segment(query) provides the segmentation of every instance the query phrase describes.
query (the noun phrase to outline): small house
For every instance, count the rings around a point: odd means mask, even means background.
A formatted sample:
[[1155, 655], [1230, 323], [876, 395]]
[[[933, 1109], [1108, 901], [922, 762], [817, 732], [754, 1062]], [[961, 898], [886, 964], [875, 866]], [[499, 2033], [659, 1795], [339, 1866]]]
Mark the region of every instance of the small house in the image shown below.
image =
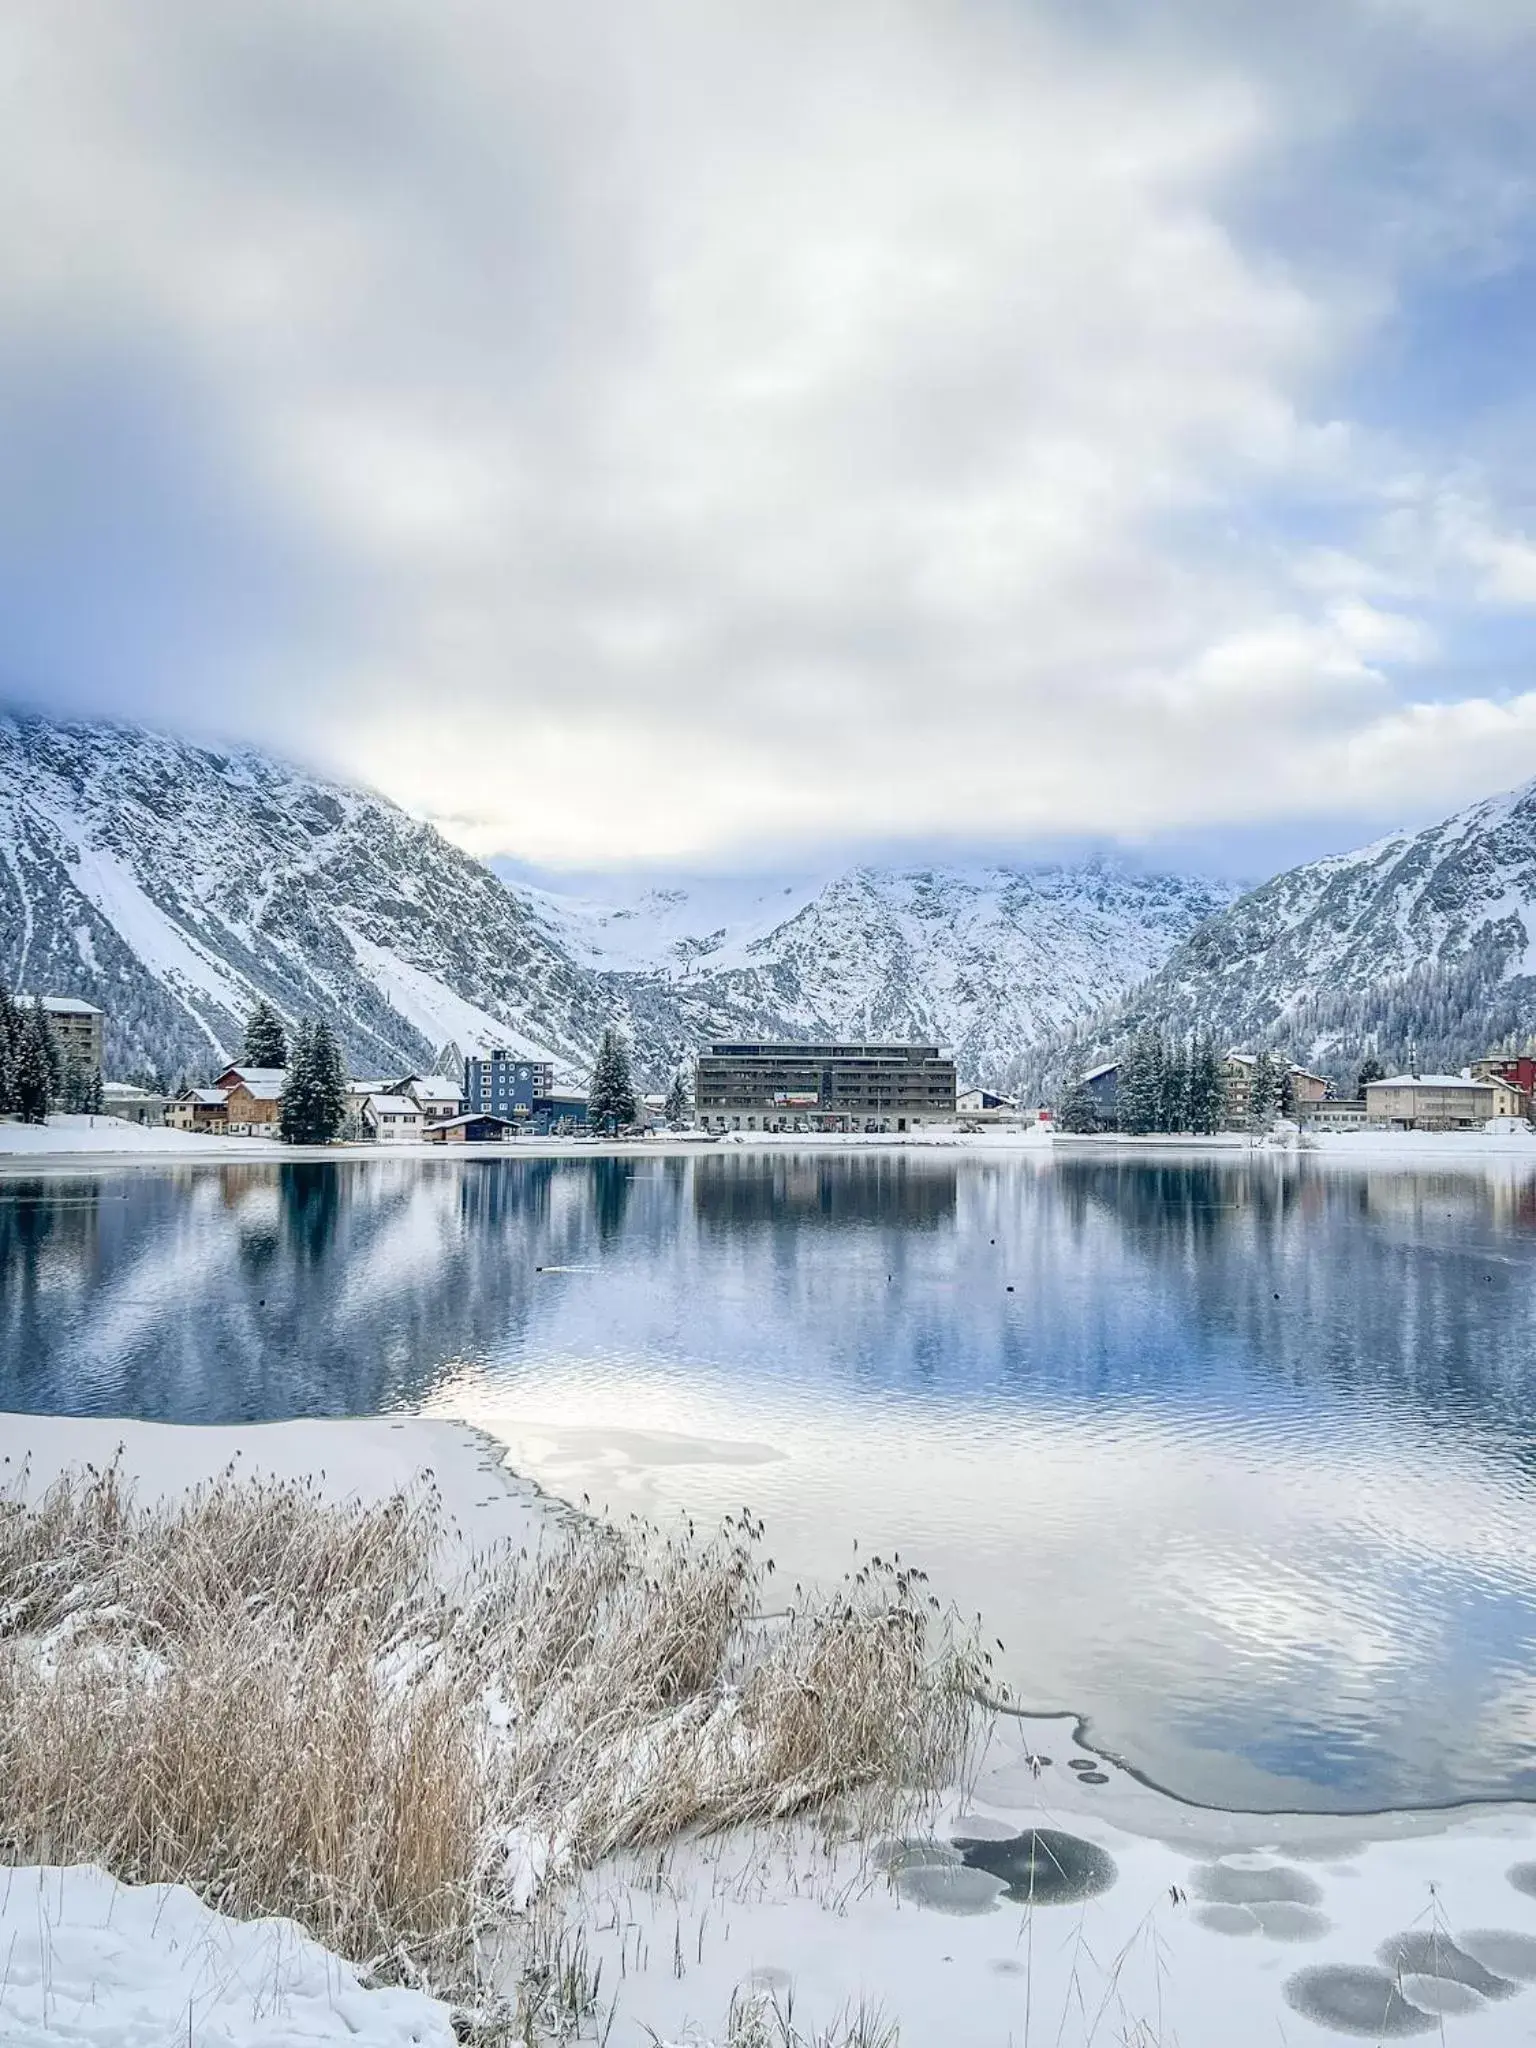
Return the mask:
[[1017, 1108], [1016, 1099], [981, 1087], [973, 1087], [960, 1092], [957, 1097], [957, 1112], [962, 1115], [995, 1114], [1013, 1114]]
[[223, 1134], [228, 1127], [226, 1091], [220, 1088], [184, 1088], [166, 1107], [166, 1122], [172, 1129], [200, 1131]]
[[424, 1119], [419, 1105], [409, 1096], [396, 1094], [375, 1094], [366, 1098], [362, 1105], [360, 1120], [365, 1137], [376, 1143], [418, 1142], [422, 1135]]
[[517, 1127], [509, 1119], [487, 1112], [470, 1112], [427, 1121], [421, 1134], [427, 1142], [439, 1144], [455, 1144], [504, 1142], [514, 1135]]
[[283, 1068], [264, 1068], [237, 1064], [229, 1066], [215, 1078], [214, 1085], [226, 1094], [228, 1127], [232, 1134], [245, 1135], [276, 1136], [278, 1132], [285, 1073]]
[[1095, 1066], [1081, 1076], [1079, 1084], [1090, 1097], [1099, 1116], [1105, 1123], [1113, 1123], [1118, 1113], [1119, 1061], [1112, 1061]]
[[464, 1106], [458, 1083], [439, 1075], [424, 1077], [413, 1077], [397, 1092], [407, 1095], [418, 1104], [425, 1126], [458, 1118]]

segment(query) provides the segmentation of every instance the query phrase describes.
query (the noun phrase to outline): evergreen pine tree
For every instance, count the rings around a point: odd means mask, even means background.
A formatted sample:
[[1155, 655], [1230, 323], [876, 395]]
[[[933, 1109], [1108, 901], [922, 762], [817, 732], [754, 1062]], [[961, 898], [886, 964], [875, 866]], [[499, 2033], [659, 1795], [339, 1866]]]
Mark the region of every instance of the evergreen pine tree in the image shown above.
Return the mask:
[[92, 1068], [85, 1075], [80, 1107], [85, 1112], [92, 1115], [102, 1114], [104, 1110], [104, 1094], [102, 1078], [99, 1069]]
[[68, 1077], [66, 1055], [49, 1018], [39, 1002], [34, 1001], [33, 1010], [42, 1030], [44, 1047], [50, 1074], [50, 1108], [64, 1107]]
[[16, 1098], [16, 1065], [20, 1050], [21, 1018], [8, 989], [0, 982], [0, 1115], [12, 1113], [18, 1106]]
[[340, 1133], [345, 1118], [347, 1105], [347, 1077], [339, 1043], [332, 1028], [323, 1020], [315, 1025], [311, 1042], [311, 1086], [313, 1093], [313, 1135], [310, 1142], [331, 1144]]
[[1190, 1058], [1187, 1042], [1174, 1040], [1163, 1044], [1160, 1102], [1159, 1130], [1168, 1133], [1179, 1133], [1189, 1130], [1189, 1092]]
[[1379, 1059], [1373, 1055], [1366, 1058], [1360, 1066], [1356, 1079], [1356, 1095], [1362, 1098], [1369, 1083], [1387, 1078], [1385, 1067]]
[[638, 1103], [632, 1081], [627, 1048], [622, 1038], [612, 1027], [606, 1027], [602, 1035], [589, 1086], [588, 1109], [588, 1126], [595, 1131], [612, 1130], [633, 1123], [638, 1116]]
[[1118, 1093], [1120, 1129], [1131, 1135], [1144, 1135], [1160, 1129], [1163, 1109], [1164, 1060], [1162, 1042], [1154, 1031], [1139, 1032], [1121, 1062]]
[[308, 1023], [301, 1022], [294, 1030], [280, 1101], [279, 1127], [281, 1139], [289, 1143], [308, 1143], [316, 1118], [316, 1093], [314, 1079], [314, 1031]]
[[1214, 1042], [1208, 1034], [1196, 1035], [1191, 1046], [1189, 1072], [1188, 1103], [1189, 1130], [1195, 1134], [1210, 1135], [1220, 1128], [1223, 1100], [1220, 1070]]
[[39, 1124], [44, 1123], [53, 1103], [53, 1055], [56, 1051], [46, 1017], [39, 1004], [34, 1003], [23, 1012], [19, 1050], [15, 1065], [14, 1091], [16, 1108], [25, 1123]]
[[283, 1023], [275, 1009], [263, 998], [258, 998], [247, 1019], [240, 1059], [240, 1064], [264, 1068], [285, 1068], [288, 1061], [288, 1043]]
[[1082, 1081], [1071, 1084], [1061, 1099], [1056, 1116], [1057, 1127], [1066, 1134], [1093, 1134], [1100, 1128], [1097, 1106], [1092, 1095]]
[[692, 1105], [682, 1069], [678, 1068], [674, 1073], [666, 1095], [663, 1112], [668, 1127], [675, 1130], [684, 1126], [690, 1120]]
[[1257, 1054], [1251, 1073], [1249, 1108], [1249, 1121], [1253, 1130], [1267, 1134], [1275, 1119], [1279, 1094], [1279, 1081], [1274, 1060], [1266, 1049]]

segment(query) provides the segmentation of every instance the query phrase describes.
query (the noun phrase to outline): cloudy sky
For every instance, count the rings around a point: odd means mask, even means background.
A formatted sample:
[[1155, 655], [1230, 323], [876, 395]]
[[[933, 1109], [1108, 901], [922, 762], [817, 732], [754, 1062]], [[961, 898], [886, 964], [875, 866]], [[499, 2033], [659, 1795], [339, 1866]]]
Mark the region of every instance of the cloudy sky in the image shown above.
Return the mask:
[[7, 0], [0, 25], [0, 694], [14, 702], [252, 740], [379, 785], [477, 851], [560, 865], [731, 863], [837, 845], [1037, 844], [1059, 834], [1241, 850], [1335, 844], [1536, 775], [1536, 0], [1180, 0], [1156, 10], [1125, 0], [697, 0], [219, 0]]

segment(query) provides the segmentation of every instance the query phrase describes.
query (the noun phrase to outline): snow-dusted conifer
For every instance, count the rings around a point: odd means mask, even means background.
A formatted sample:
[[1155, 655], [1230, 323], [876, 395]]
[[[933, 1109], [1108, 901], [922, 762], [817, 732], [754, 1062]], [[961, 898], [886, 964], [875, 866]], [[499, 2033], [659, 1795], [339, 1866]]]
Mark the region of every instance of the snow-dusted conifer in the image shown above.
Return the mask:
[[611, 1027], [606, 1027], [602, 1035], [589, 1086], [588, 1109], [589, 1126], [595, 1130], [614, 1129], [633, 1123], [638, 1116], [638, 1103], [632, 1081], [627, 1047], [621, 1036]]
[[691, 1118], [692, 1104], [683, 1071], [680, 1067], [674, 1073], [665, 1098], [663, 1114], [668, 1127], [675, 1130], [684, 1126]]
[[1221, 1078], [1214, 1042], [1208, 1034], [1198, 1034], [1191, 1045], [1188, 1093], [1188, 1126], [1191, 1132], [1203, 1135], [1212, 1134], [1220, 1128], [1223, 1106]]
[[1066, 1134], [1092, 1134], [1100, 1128], [1097, 1106], [1092, 1095], [1083, 1082], [1077, 1081], [1069, 1087], [1059, 1103], [1056, 1118], [1057, 1127]]
[[16, 1065], [19, 1054], [22, 1023], [21, 1017], [7, 987], [0, 982], [0, 1115], [11, 1113], [16, 1109]]
[[54, 1101], [54, 1067], [58, 1052], [46, 1016], [39, 1003], [32, 1003], [22, 1014], [20, 1041], [15, 1067], [14, 1090], [16, 1110], [26, 1123], [40, 1124], [44, 1123]]
[[1249, 1101], [1249, 1120], [1252, 1128], [1259, 1133], [1268, 1132], [1274, 1123], [1279, 1099], [1279, 1077], [1274, 1059], [1267, 1050], [1261, 1050], [1255, 1059], [1251, 1074]]
[[285, 1068], [288, 1060], [287, 1036], [282, 1020], [272, 1005], [263, 998], [258, 998], [247, 1018], [241, 1055], [241, 1064], [263, 1068]]
[[338, 1040], [330, 1025], [322, 1020], [315, 1025], [311, 1042], [312, 1080], [316, 1136], [311, 1142], [330, 1143], [338, 1136], [345, 1118], [347, 1103], [347, 1076]]

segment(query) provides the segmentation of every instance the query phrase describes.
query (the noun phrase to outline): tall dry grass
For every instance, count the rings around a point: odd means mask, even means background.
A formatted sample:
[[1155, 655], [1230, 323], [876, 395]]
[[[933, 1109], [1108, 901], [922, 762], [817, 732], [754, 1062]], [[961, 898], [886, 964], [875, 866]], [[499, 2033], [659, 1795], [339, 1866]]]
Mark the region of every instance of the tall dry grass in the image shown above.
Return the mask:
[[775, 1618], [764, 1615], [760, 1530], [745, 1516], [706, 1539], [582, 1522], [559, 1528], [535, 1554], [495, 1554], [446, 1579], [443, 1507], [425, 1487], [372, 1505], [326, 1503], [312, 1487], [226, 1477], [170, 1505], [141, 1506], [116, 1467], [71, 1473], [29, 1503], [24, 1477], [0, 1497], [0, 1856], [13, 1861], [98, 1861], [128, 1881], [181, 1881], [232, 1913], [286, 1915], [362, 1966], [454, 1994], [473, 1984], [478, 1938], [522, 1900], [529, 1856], [572, 1870], [621, 1848], [659, 1843], [682, 1832], [816, 1810], [858, 1791], [884, 1809], [954, 1771], [968, 1741], [984, 1658], [937, 1610], [920, 1576], [881, 1564]]

